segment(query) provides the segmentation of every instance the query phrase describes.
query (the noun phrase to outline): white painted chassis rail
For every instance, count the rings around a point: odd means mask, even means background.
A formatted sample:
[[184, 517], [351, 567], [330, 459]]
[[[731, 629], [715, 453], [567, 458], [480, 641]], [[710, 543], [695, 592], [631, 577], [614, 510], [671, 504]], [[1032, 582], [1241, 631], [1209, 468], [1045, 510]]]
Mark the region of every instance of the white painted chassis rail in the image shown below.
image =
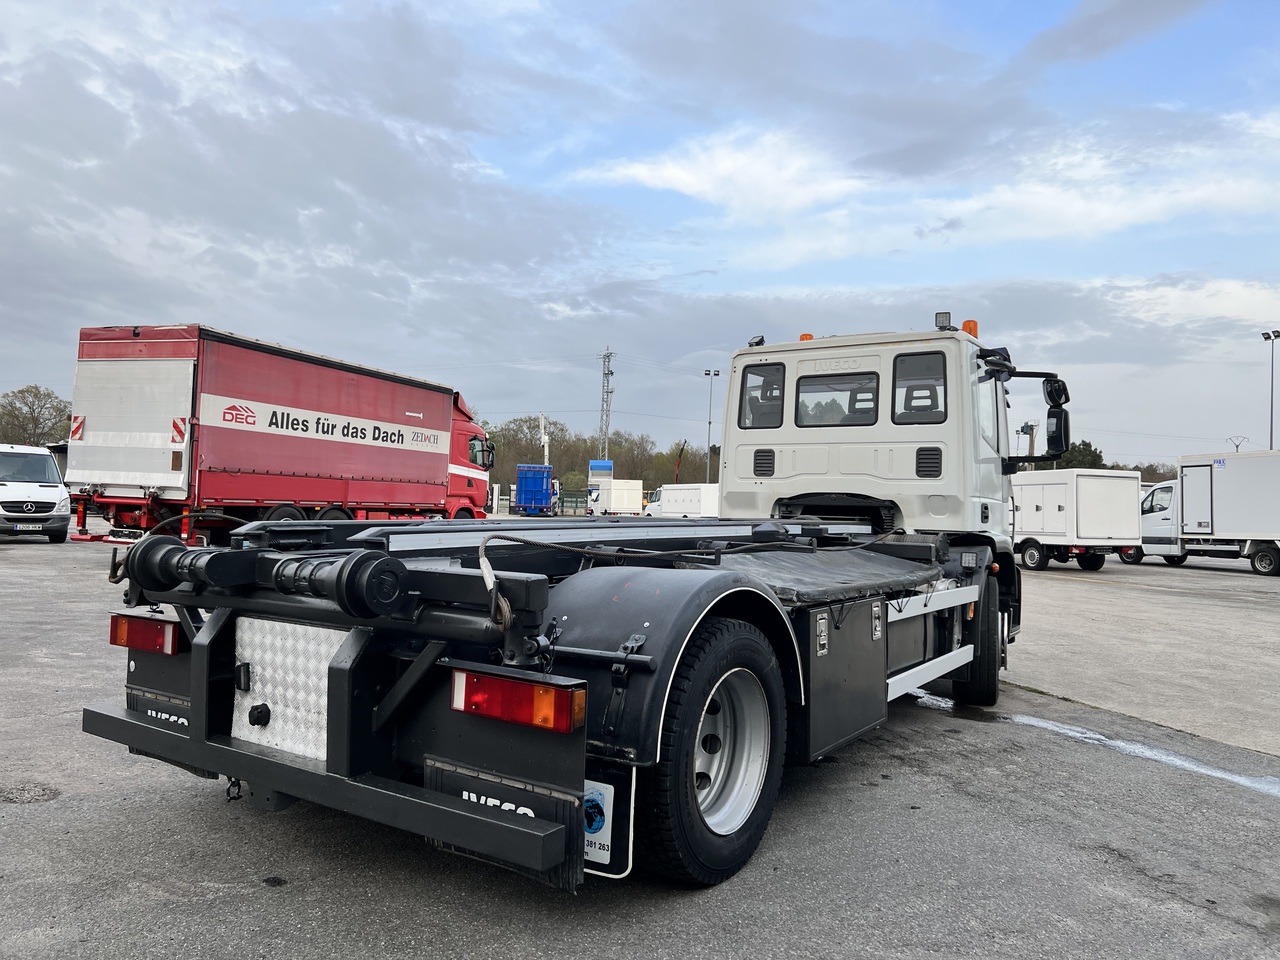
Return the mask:
[[977, 601], [981, 592], [981, 585], [966, 586], [917, 594], [904, 601], [896, 600], [887, 602], [889, 622], [910, 618], [928, 612], [934, 612], [963, 604]]
[[968, 645], [889, 678], [887, 682], [887, 699], [891, 701], [913, 689], [942, 676], [973, 660], [974, 649], [972, 645]]

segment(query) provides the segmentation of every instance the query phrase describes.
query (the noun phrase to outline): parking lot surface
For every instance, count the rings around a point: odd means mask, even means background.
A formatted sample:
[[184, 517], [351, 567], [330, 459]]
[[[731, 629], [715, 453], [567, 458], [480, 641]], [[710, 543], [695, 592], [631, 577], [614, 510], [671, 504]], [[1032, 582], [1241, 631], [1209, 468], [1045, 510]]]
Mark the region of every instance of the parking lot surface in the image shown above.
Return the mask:
[[1042, 571], [1023, 571], [1025, 640], [1011, 647], [1008, 681], [1223, 742], [1280, 755], [1280, 578], [1252, 574], [1248, 561], [1193, 558], [1177, 568], [1150, 556], [1140, 564], [1126, 566], [1113, 557], [1096, 573], [1057, 563]]
[[1096, 574], [1063, 567], [1025, 575], [1026, 615], [998, 708], [956, 710], [939, 688], [896, 702], [881, 730], [817, 764], [791, 769], [764, 843], [742, 874], [710, 890], [671, 889], [638, 876], [616, 883], [591, 879], [577, 896], [558, 893], [487, 865], [436, 852], [406, 833], [305, 803], [271, 814], [226, 801], [223, 784], [200, 779], [79, 732], [81, 706], [123, 697], [125, 655], [106, 642], [107, 615], [122, 589], [106, 582], [108, 546], [17, 541], [0, 543], [0, 952], [5, 957], [820, 957], [1280, 957], [1280, 759], [1276, 745], [1274, 616], [1280, 582], [1229, 564], [1107, 566]]

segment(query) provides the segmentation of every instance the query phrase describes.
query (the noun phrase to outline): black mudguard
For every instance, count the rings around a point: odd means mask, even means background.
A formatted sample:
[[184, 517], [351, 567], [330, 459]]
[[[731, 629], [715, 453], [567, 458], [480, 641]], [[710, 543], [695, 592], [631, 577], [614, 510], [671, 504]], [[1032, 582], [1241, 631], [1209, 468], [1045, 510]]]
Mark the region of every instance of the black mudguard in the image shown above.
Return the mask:
[[[717, 616], [745, 620], [760, 628], [775, 649], [789, 698], [804, 703], [798, 643], [788, 615], [771, 590], [756, 578], [730, 571], [625, 567], [599, 567], [576, 573], [553, 588], [547, 610], [557, 629], [554, 672], [588, 679], [587, 748], [589, 755], [636, 765], [650, 765], [656, 761], [665, 706], [676, 666], [693, 632], [706, 617]], [[597, 654], [616, 655], [610, 660]]]

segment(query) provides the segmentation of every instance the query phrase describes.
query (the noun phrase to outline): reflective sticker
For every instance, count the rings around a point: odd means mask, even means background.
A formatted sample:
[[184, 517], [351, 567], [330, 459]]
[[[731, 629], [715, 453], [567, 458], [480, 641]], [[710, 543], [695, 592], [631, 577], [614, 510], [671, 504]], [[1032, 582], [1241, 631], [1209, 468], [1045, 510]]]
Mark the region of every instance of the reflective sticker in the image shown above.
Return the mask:
[[608, 864], [611, 860], [614, 789], [612, 785], [586, 779], [584, 786], [584, 800], [583, 807], [585, 838], [585, 861]]

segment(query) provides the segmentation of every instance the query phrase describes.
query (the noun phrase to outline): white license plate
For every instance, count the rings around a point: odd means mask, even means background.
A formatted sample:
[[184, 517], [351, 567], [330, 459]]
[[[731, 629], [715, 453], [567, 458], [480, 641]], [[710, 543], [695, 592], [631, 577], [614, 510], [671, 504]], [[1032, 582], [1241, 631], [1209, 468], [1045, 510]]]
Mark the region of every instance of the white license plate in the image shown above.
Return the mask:
[[14, 524], [14, 531], [41, 531], [43, 528], [43, 524]]

